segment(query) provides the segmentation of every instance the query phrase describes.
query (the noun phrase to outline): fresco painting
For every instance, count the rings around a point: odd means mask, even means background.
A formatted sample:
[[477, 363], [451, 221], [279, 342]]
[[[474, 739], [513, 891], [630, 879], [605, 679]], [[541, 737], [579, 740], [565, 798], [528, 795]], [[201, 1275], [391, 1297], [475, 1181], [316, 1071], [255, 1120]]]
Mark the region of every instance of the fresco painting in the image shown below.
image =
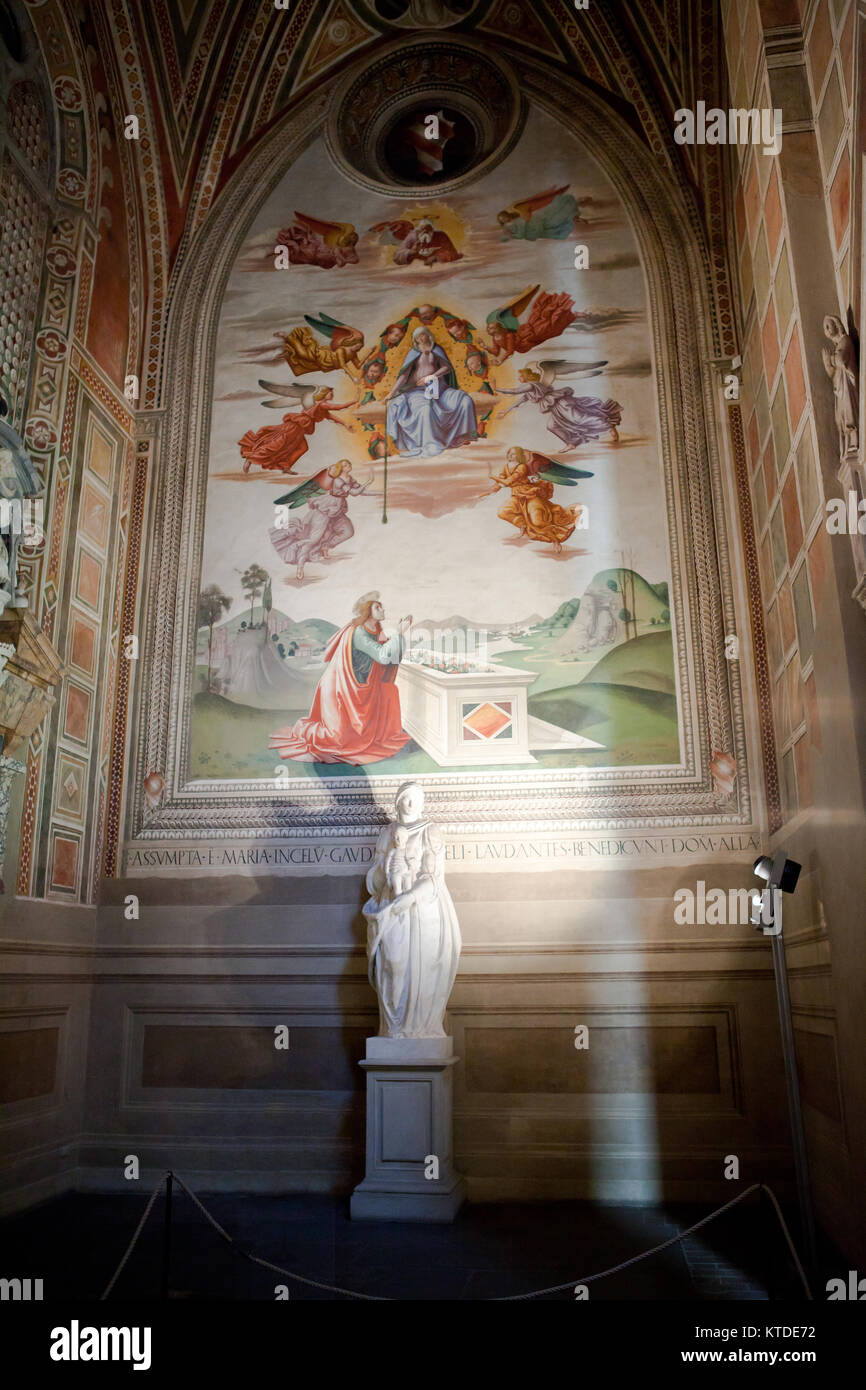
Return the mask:
[[[472, 187], [418, 203], [357, 188], [333, 169], [320, 142], [311, 146], [263, 204], [237, 259], [224, 296], [217, 345], [189, 768], [193, 780], [269, 777], [284, 763], [288, 777], [425, 774], [456, 770], [678, 766], [681, 758], [665, 497], [645, 282], [635, 239], [616, 193], [580, 145], [549, 117], [534, 111], [515, 150]], [[547, 188], [532, 192], [541, 162], [552, 177]]]

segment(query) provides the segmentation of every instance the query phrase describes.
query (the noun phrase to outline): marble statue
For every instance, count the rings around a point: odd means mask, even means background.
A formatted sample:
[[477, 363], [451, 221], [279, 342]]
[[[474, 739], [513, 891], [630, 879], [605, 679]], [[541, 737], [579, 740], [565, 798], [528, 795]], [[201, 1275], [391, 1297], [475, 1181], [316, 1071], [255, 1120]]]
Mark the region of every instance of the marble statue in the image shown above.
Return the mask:
[[42, 491], [42, 483], [18, 435], [4, 419], [0, 417], [0, 510], [3, 514], [0, 518], [0, 615], [8, 608], [27, 608], [27, 600], [20, 592], [18, 586], [18, 550], [22, 533], [22, 503], [27, 499], [33, 498]]
[[840, 458], [858, 449], [859, 429], [859, 378], [856, 349], [852, 339], [839, 318], [834, 316], [826, 316], [823, 321], [823, 331], [832, 347], [822, 349], [822, 357], [825, 370], [833, 385], [835, 419], [839, 437]]
[[416, 782], [407, 782], [399, 788], [395, 801], [396, 819], [381, 831], [377, 842], [374, 862], [365, 879], [370, 896], [363, 909], [367, 925], [368, 973], [379, 999], [380, 1021], [379, 1036], [394, 1038], [444, 1038], [444, 1014], [456, 974], [462, 942], [455, 910], [444, 877], [444, 847], [433, 824], [423, 816], [424, 793]]

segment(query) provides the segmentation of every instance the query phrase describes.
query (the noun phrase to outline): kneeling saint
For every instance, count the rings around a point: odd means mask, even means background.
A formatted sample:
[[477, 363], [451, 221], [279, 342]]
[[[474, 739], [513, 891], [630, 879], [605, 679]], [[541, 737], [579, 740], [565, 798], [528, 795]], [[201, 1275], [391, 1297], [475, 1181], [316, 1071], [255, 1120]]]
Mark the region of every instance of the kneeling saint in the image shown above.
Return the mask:
[[405, 634], [411, 626], [411, 615], [401, 619], [396, 633], [388, 639], [382, 629], [384, 611], [377, 591], [363, 595], [354, 606], [352, 621], [332, 637], [324, 652], [325, 668], [315, 694], [309, 716], [272, 734], [268, 746], [278, 751], [281, 757], [305, 762], [365, 764], [389, 758], [400, 751], [410, 739], [402, 727], [399, 693], [395, 683], [398, 667], [405, 651]]

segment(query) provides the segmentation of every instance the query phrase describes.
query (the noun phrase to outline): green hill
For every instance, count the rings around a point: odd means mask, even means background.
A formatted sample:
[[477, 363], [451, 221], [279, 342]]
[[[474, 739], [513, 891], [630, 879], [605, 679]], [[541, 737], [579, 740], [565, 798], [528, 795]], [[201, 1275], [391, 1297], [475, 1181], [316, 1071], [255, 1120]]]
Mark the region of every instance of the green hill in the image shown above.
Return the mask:
[[528, 700], [529, 713], [589, 738], [603, 746], [597, 750], [588, 750], [580, 755], [581, 763], [588, 766], [607, 766], [676, 764], [680, 759], [676, 700], [673, 695], [660, 691], [610, 683], [595, 684], [585, 681], [573, 686], [551, 690]]
[[578, 612], [581, 601], [577, 598], [563, 602], [551, 616], [535, 624], [532, 630], [537, 633], [545, 633], [551, 635], [564, 630], [569, 626]]
[[598, 661], [581, 683], [601, 684], [606, 683], [658, 691], [674, 695], [676, 690], [673, 660], [673, 645], [669, 629], [656, 633], [648, 633], [617, 645]]
[[[336, 626], [324, 620], [316, 618], [295, 622], [277, 608], [271, 610], [271, 625], [284, 628], [286, 641], [305, 641], [320, 644], [326, 643], [337, 630]], [[243, 623], [250, 624], [250, 612], [249, 605], [245, 605], [230, 619], [216, 627], [215, 632], [224, 627], [230, 637], [236, 636]], [[260, 604], [253, 608], [253, 623], [258, 626], [263, 620], [263, 610]]]
[[[652, 586], [638, 573], [630, 569], [615, 568], [597, 572], [584, 592], [606, 588], [621, 597], [620, 607], [628, 607], [633, 618], [640, 622], [648, 623], [655, 619], [658, 623], [669, 610], [668, 589], [666, 580]], [[560, 604], [553, 614], [537, 623], [532, 629], [533, 633], [553, 636], [565, 633], [578, 615], [581, 600], [575, 597]]]
[[[629, 608], [634, 618], [641, 622], [648, 622], [653, 618], [660, 619], [668, 607], [653, 587], [638, 573], [630, 569], [614, 568], [596, 573], [589, 587], [595, 589], [616, 586], [612, 591], [623, 595], [623, 606]], [[632, 604], [631, 595], [632, 585], [634, 592]]]

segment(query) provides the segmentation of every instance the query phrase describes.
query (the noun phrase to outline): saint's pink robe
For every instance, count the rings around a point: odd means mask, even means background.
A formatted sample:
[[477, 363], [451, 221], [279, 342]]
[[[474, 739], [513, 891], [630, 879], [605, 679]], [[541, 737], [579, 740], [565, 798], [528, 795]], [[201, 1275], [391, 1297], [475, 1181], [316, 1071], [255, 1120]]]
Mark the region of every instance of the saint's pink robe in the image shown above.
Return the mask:
[[410, 738], [402, 729], [399, 695], [395, 685], [397, 666], [374, 663], [365, 684], [357, 682], [352, 668], [351, 649], [355, 624], [349, 624], [332, 638], [324, 653], [326, 668], [320, 679], [309, 716], [271, 735], [268, 746], [277, 750], [282, 758], [327, 763], [363, 764], [388, 758], [402, 749]]

